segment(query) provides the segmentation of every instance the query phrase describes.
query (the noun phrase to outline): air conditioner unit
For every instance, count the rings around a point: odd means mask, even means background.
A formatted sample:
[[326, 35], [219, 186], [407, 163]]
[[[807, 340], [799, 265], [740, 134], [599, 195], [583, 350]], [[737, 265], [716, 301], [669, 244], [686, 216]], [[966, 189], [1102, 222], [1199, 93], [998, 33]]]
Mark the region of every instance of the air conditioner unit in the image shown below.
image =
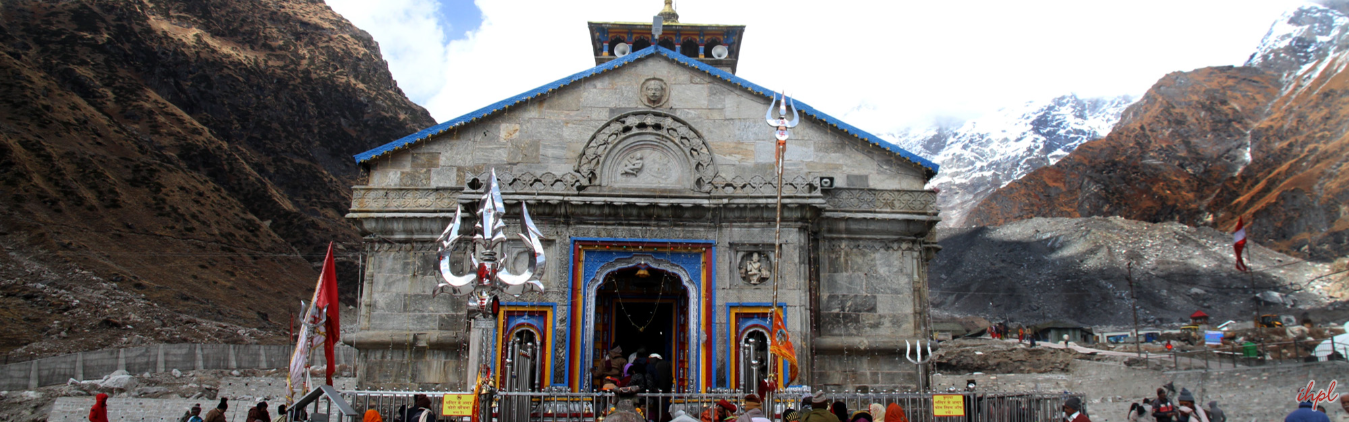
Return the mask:
[[613, 49], [615, 56], [620, 57], [626, 56], [631, 53], [631, 48], [629, 44], [625, 43], [618, 43]]

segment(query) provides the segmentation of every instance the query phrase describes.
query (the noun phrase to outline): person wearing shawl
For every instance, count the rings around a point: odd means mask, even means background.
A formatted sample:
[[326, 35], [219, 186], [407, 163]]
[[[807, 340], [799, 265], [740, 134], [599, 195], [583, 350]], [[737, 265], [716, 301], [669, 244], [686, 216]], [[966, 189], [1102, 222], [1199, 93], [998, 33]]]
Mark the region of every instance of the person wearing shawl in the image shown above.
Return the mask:
[[379, 412], [374, 409], [368, 409], [365, 413], [363, 417], [363, 422], [384, 422]]
[[258, 403], [254, 408], [250, 408], [245, 419], [246, 422], [270, 422], [271, 418], [267, 409], [267, 403], [265, 401]]
[[885, 406], [878, 403], [872, 403], [869, 407], [870, 413], [874, 421], [885, 421]]
[[224, 415], [228, 408], [227, 398], [222, 397], [216, 408], [209, 411], [204, 419], [205, 422], [227, 422], [227, 421]]
[[672, 420], [669, 422], [696, 422], [698, 420], [686, 414], [685, 410], [678, 409], [671, 405], [670, 412], [672, 416]]
[[1179, 416], [1177, 422], [1210, 422], [1204, 409], [1196, 405], [1194, 396], [1188, 389], [1182, 388], [1177, 400], [1178, 404]]
[[834, 402], [831, 408], [832, 413], [837, 417], [839, 421], [850, 421], [850, 415], [847, 409], [846, 403], [841, 400]]
[[100, 393], [96, 397], [96, 402], [91, 408], [88, 419], [92, 422], [109, 422], [107, 414], [107, 407], [106, 402], [108, 398], [108, 394]]
[[859, 410], [852, 413], [850, 417], [850, 422], [874, 422], [873, 417], [868, 410]]
[[883, 422], [909, 422], [906, 414], [903, 408], [896, 403], [891, 403], [886, 407]]
[[744, 405], [745, 411], [738, 420], [742, 420], [748, 422], [771, 422], [771, 420], [767, 418], [761, 409], [762, 401], [757, 394], [750, 394], [744, 397]]

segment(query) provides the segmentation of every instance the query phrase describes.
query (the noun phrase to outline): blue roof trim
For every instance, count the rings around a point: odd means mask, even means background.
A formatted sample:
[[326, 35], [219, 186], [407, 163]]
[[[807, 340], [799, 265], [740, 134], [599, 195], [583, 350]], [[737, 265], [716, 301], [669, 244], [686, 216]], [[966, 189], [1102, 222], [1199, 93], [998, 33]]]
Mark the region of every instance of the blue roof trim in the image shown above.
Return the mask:
[[[653, 54], [664, 56], [676, 62], [708, 73], [768, 98], [774, 96], [774, 91], [770, 90], [727, 72], [659, 46], [653, 46], [572, 75], [417, 132], [392, 142], [353, 156], [359, 164], [394, 151], [405, 148], [424, 139], [445, 133], [449, 130], [476, 120], [484, 118], [518, 103], [546, 94], [552, 91], [590, 77], [625, 65]], [[808, 116], [842, 130], [846, 133], [898, 155], [927, 169], [935, 175], [939, 170], [939, 165], [899, 147], [884, 139], [846, 123], [818, 110], [804, 102], [794, 98], [796, 107]]]

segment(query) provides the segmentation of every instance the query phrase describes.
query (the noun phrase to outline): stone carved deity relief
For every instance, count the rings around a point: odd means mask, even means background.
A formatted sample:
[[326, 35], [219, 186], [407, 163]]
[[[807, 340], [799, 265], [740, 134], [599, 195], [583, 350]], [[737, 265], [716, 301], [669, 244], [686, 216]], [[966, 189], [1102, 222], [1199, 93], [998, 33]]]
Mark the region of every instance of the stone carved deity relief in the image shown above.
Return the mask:
[[668, 85], [662, 80], [658, 78], [649, 78], [642, 83], [640, 87], [639, 97], [643, 105], [654, 108], [664, 106], [668, 101], [670, 95]]
[[669, 188], [685, 188], [685, 161], [678, 159], [673, 151], [654, 140], [637, 140], [628, 145], [616, 154], [613, 166], [608, 173], [611, 175], [606, 184], [610, 186], [622, 187]]
[[611, 120], [594, 133], [581, 152], [575, 170], [582, 178], [581, 182], [590, 185], [683, 190], [687, 189], [700, 192], [709, 192], [712, 188], [711, 181], [718, 176], [712, 152], [699, 132], [677, 117], [660, 111], [647, 110], [626, 113]]
[[622, 176], [626, 176], [637, 177], [641, 171], [644, 165], [644, 156], [640, 153], [634, 153], [627, 156], [620, 170]]
[[752, 285], [757, 285], [772, 279], [772, 265], [768, 258], [767, 253], [756, 252], [744, 253], [741, 258], [741, 262], [739, 266], [739, 272], [743, 281]]

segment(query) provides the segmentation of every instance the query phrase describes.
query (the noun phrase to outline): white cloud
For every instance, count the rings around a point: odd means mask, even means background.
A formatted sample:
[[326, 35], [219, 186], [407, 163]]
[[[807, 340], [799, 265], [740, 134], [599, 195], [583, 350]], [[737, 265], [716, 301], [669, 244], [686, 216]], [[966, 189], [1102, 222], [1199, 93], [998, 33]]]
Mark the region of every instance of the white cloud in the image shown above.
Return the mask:
[[[1252, 52], [1273, 20], [1283, 11], [1299, 3], [1293, 0], [1150, 0], [1099, 2], [1072, 0], [1023, 1], [979, 0], [954, 2], [781, 0], [770, 2], [747, 1], [685, 0], [678, 2], [682, 22], [747, 24], [738, 75], [771, 89], [780, 89], [869, 131], [883, 132], [945, 116], [973, 117], [1007, 105], [1070, 93], [1086, 96], [1140, 94], [1166, 73], [1208, 66], [1240, 64]], [[585, 21], [645, 21], [661, 8], [658, 0], [600, 0], [585, 2], [478, 0], [485, 21], [466, 39], [443, 43], [439, 56], [432, 40], [443, 40], [442, 31], [425, 21], [428, 0], [384, 0], [376, 7], [333, 7], [380, 40], [395, 76], [410, 96], [443, 121], [593, 66]], [[347, 9], [366, 13], [353, 19]], [[333, 3], [360, 3], [354, 0], [329, 0]]]
[[371, 34], [379, 44], [382, 56], [389, 64], [390, 70], [406, 95], [415, 102], [423, 103], [441, 91], [445, 84], [444, 74], [449, 66], [446, 60], [445, 25], [436, 19], [438, 4], [436, 0], [326, 0], [329, 6], [355, 25]]

